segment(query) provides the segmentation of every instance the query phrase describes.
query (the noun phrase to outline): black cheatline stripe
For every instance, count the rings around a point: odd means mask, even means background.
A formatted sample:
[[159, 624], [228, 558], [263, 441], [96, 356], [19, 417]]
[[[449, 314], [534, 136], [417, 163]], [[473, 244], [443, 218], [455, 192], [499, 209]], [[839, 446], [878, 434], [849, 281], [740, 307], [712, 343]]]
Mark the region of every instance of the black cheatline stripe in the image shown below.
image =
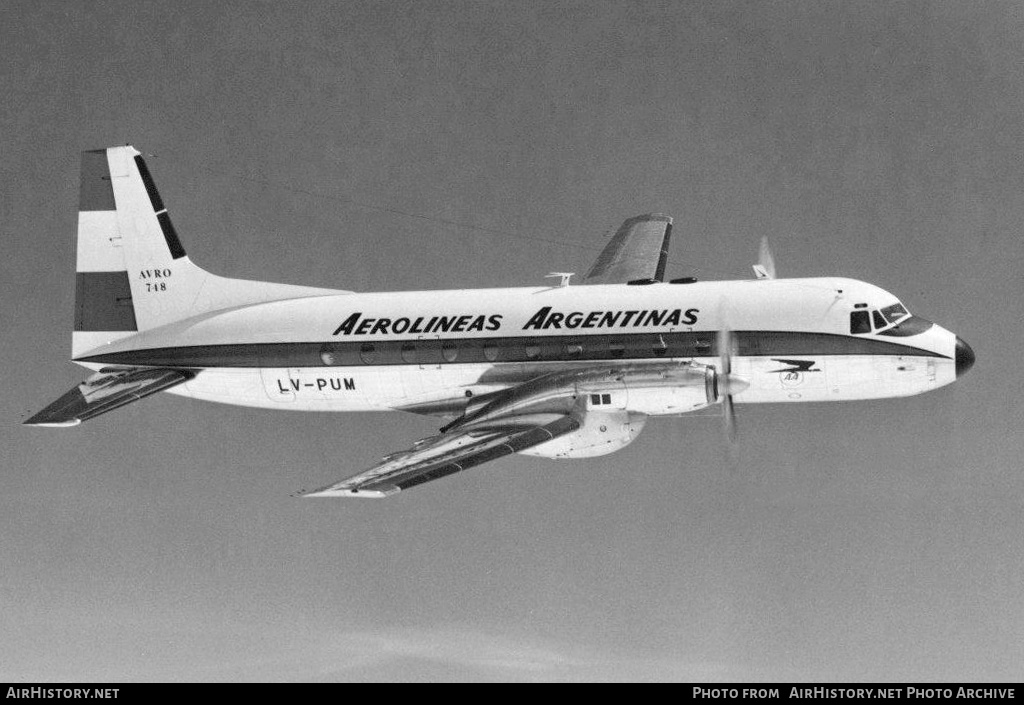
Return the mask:
[[75, 316], [74, 331], [84, 332], [91, 331], [109, 331], [118, 332], [138, 330], [132, 299], [128, 274], [125, 270], [118, 272], [76, 272]]
[[161, 211], [165, 209], [164, 205], [146, 164], [141, 155], [136, 155], [134, 159], [152, 205], [155, 212]]
[[165, 211], [157, 214], [158, 220], [173, 260], [179, 259], [186, 255], [185, 251], [179, 239], [167, 212]]
[[[715, 331], [696, 333], [654, 333], [607, 335], [567, 335], [532, 338], [528, 337], [334, 342], [255, 343], [141, 349], [86, 357], [82, 361], [116, 364], [185, 367], [360, 367], [368, 365], [400, 365], [419, 364], [425, 366], [503, 362], [576, 364], [605, 361], [663, 360], [667, 358], [718, 357]], [[733, 335], [739, 357], [812, 357], [830, 355], [907, 355], [943, 358], [939, 354], [890, 340], [820, 333], [799, 333], [764, 331], [736, 331]], [[416, 363], [408, 361], [408, 345], [417, 345]], [[454, 359], [449, 359], [453, 350], [442, 346], [456, 342]], [[363, 346], [373, 350], [371, 357]]]

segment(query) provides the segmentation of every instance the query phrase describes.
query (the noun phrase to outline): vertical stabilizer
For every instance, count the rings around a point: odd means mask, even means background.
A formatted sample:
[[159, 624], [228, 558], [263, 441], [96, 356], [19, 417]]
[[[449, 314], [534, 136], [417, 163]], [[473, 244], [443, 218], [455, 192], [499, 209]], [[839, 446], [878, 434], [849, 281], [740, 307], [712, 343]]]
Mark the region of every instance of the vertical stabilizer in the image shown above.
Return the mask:
[[134, 334], [222, 308], [274, 300], [342, 293], [334, 290], [224, 278], [208, 273], [190, 261], [142, 154], [129, 145], [84, 152], [82, 158], [77, 250], [76, 296], [73, 341], [73, 359], [90, 350]]

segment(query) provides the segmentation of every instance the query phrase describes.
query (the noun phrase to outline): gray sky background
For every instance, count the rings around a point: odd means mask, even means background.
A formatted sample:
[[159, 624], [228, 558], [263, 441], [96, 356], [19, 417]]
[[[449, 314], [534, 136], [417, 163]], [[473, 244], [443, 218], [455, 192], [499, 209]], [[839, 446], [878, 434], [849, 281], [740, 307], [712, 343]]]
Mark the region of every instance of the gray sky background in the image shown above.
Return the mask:
[[[0, 412], [0, 680], [520, 680], [1021, 679], [1024, 675], [1024, 497], [1021, 386], [1024, 190], [1024, 10], [1018, 2], [604, 2], [87, 3], [2, 1], [0, 7], [0, 337], [8, 366]], [[218, 406], [162, 395], [69, 430], [25, 428], [19, 423], [84, 378], [70, 356], [79, 151], [130, 142], [144, 152], [192, 260], [218, 274], [359, 290], [535, 285], [551, 270], [584, 271], [619, 222], [640, 212], [661, 211], [676, 216], [670, 275], [747, 278], [762, 234], [771, 237], [781, 276], [847, 275], [876, 283], [971, 342], [979, 364], [952, 387], [910, 399], [826, 405], [741, 406], [739, 444], [728, 451], [716, 417], [653, 420], [639, 441], [616, 455], [572, 463], [514, 456], [381, 502], [303, 501], [288, 494], [350, 474], [436, 430], [435, 420], [405, 415], [311, 415]], [[445, 219], [511, 234], [454, 227]]]

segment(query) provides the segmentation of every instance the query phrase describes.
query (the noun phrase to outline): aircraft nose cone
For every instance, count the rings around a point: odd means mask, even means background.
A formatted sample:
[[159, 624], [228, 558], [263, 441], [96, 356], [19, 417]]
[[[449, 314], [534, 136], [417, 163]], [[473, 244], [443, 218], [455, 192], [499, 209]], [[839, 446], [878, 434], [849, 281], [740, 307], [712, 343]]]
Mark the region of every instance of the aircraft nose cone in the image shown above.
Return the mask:
[[955, 373], [958, 378], [970, 370], [975, 361], [975, 354], [971, 347], [964, 341], [957, 336], [955, 346]]

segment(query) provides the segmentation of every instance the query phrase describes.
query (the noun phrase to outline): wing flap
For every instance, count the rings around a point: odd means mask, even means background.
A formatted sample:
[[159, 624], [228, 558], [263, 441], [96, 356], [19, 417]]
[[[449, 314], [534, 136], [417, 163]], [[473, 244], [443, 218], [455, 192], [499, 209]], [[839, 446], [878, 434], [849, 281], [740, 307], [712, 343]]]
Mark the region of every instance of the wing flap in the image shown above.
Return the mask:
[[584, 279], [586, 284], [604, 284], [627, 283], [633, 281], [663, 281], [667, 263], [672, 221], [671, 217], [655, 214], [649, 214], [634, 217], [625, 221], [601, 253]]
[[72, 426], [153, 394], [165, 390], [194, 378], [196, 373], [190, 370], [178, 369], [142, 369], [137, 368], [97, 372], [23, 423], [38, 426]]
[[304, 496], [335, 497], [339, 496], [384, 497], [429, 481], [439, 479], [501, 457], [527, 449], [579, 429], [582, 422], [577, 414], [571, 413], [544, 424], [507, 425], [488, 431], [480, 429], [461, 429], [427, 439], [410, 450], [391, 455], [377, 466], [345, 480], [305, 494]]

